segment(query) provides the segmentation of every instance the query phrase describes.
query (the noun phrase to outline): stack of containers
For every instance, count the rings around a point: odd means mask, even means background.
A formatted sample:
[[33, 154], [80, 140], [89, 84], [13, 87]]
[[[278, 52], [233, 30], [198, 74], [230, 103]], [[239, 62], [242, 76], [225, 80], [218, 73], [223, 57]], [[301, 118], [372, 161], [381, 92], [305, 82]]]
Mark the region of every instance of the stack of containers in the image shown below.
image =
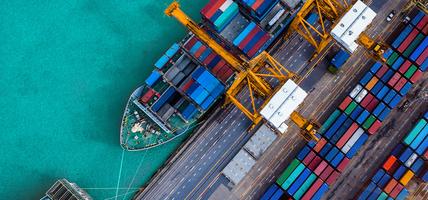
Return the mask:
[[428, 182], [428, 168], [426, 160], [427, 160], [428, 148], [428, 127], [427, 123], [428, 115], [428, 111], [423, 118], [419, 120], [415, 127], [411, 131], [404, 139], [402, 142], [395, 147], [391, 154], [377, 171], [358, 198], [359, 200], [372, 199], [385, 199], [389, 197], [395, 199], [405, 199], [409, 193], [405, 187], [414, 176], [421, 178], [424, 182]]
[[219, 55], [214, 52], [213, 52], [211, 48], [209, 48], [200, 42], [197, 38], [193, 36], [185, 43], [184, 48], [194, 57], [201, 63], [205, 65], [214, 75], [224, 83], [230, 78], [233, 74], [234, 73], [232, 69]]
[[[410, 89], [412, 85], [412, 81], [416, 82], [418, 78], [412, 78], [415, 73], [400, 74], [399, 68], [409, 62], [414, 70], [426, 71], [421, 66], [405, 57], [393, 50], [389, 50], [383, 55], [387, 60], [387, 64], [375, 63], [338, 107], [329, 117], [323, 125], [319, 132], [322, 137], [316, 144], [309, 143], [298, 155], [296, 159], [287, 168], [276, 182], [281, 188], [286, 195], [295, 199], [320, 199], [327, 190], [329, 185], [333, 184], [336, 179], [345, 168], [349, 162], [367, 140], [369, 136], [375, 133], [382, 126], [382, 121], [386, 118], [393, 108], [397, 106], [401, 99]], [[301, 181], [312, 175], [314, 174], [314, 181], [310, 183]], [[409, 53], [411, 56], [419, 47], [422, 43]], [[307, 157], [301, 157], [309, 150]], [[269, 199], [269, 194], [265, 194], [263, 197]], [[427, 51], [428, 48], [424, 47], [422, 51]], [[316, 168], [322, 165], [322, 170]], [[300, 194], [295, 192], [301, 190]], [[406, 51], [407, 47], [401, 50]], [[425, 34], [423, 40], [427, 37]], [[323, 172], [328, 169], [327, 173]], [[398, 42], [400, 46], [402, 42]], [[287, 171], [291, 171], [290, 175]]]
[[239, 13], [238, 4], [237, 4], [231, 0], [210, 0], [206, 6], [201, 9], [201, 13], [202, 17], [205, 21], [209, 23], [209, 25], [219, 32], [223, 30], [232, 20], [235, 16]]
[[179, 44], [175, 43], [174, 43], [165, 53], [162, 57], [158, 59], [158, 61], [154, 64], [157, 69], [162, 70], [167, 64], [174, 56], [179, 50], [180, 48]]
[[191, 75], [191, 78], [181, 89], [192, 99], [204, 110], [208, 109], [212, 104], [224, 91], [224, 85], [209, 72], [202, 67], [198, 67]]
[[243, 5], [243, 8], [245, 8], [249, 14], [259, 21], [261, 21], [269, 12], [279, 1], [280, 0], [236, 0], [239, 4]]
[[250, 22], [245, 28], [233, 41], [233, 45], [237, 47], [249, 57], [251, 58], [255, 56], [256, 54], [257, 53], [261, 51], [261, 49], [268, 40], [271, 39], [270, 35], [261, 29], [258, 25], [253, 22]]

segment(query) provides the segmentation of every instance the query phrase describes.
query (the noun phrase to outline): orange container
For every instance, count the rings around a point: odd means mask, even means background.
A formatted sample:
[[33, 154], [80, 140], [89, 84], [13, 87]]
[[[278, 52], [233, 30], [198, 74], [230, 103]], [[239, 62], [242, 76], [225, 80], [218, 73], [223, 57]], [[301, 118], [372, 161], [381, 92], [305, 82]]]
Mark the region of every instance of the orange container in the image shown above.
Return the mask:
[[400, 183], [404, 186], [406, 186], [411, 179], [414, 175], [414, 173], [412, 171], [408, 170], [407, 171], [400, 180]]
[[367, 90], [371, 90], [378, 81], [379, 79], [377, 77], [373, 76], [371, 80], [365, 85], [367, 86], [365, 86]]
[[397, 159], [397, 158], [392, 155], [385, 161], [384, 165], [383, 163], [383, 168], [387, 171], [391, 168]]
[[392, 178], [385, 187], [384, 190], [387, 194], [390, 194], [394, 188], [397, 184], [398, 182], [393, 178]]

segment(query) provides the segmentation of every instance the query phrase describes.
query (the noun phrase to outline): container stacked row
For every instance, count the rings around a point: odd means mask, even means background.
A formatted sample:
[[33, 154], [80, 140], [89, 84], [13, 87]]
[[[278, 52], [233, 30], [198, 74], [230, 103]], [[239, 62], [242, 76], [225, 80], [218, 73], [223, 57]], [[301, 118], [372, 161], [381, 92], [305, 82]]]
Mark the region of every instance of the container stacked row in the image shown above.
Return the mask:
[[165, 54], [161, 56], [155, 64], [154, 64], [157, 69], [163, 69], [165, 65], [169, 64], [168, 63], [174, 56], [178, 52], [180, 48], [179, 44], [175, 43], [165, 52]]
[[264, 31], [257, 25], [253, 22], [250, 22], [245, 28], [233, 41], [233, 45], [237, 47], [249, 57], [251, 58], [251, 57], [255, 56], [257, 52], [261, 51], [261, 49], [266, 42], [271, 38], [269, 34]]
[[188, 40], [184, 46], [184, 48], [198, 60], [203, 64], [219, 79], [223, 82], [225, 83], [233, 74], [234, 73], [230, 66], [222, 59], [219, 55], [212, 51], [212, 49], [201, 43], [196, 37], [193, 37]]
[[252, 16], [258, 20], [262, 20], [272, 8], [273, 7], [280, 1], [278, 0], [237, 0], [238, 3], [243, 5], [243, 9], [244, 7]]
[[238, 4], [231, 0], [210, 0], [205, 7], [202, 8], [200, 12], [204, 20], [210, 24], [216, 31], [222, 31], [239, 12]]
[[414, 176], [421, 178], [424, 182], [428, 182], [428, 167], [426, 162], [428, 154], [428, 124], [427, 126], [428, 111], [423, 118], [419, 120], [415, 127], [411, 131], [403, 140], [402, 142], [395, 147], [391, 154], [377, 171], [370, 181], [368, 185], [358, 197], [359, 200], [372, 199], [405, 199], [409, 193], [405, 187]]
[[[414, 77], [414, 73], [409, 73], [400, 74], [399, 69], [405, 62], [411, 62], [416, 70], [425, 71], [419, 65], [393, 50], [389, 50], [385, 53], [384, 57], [388, 59], [386, 64], [376, 62], [367, 73], [363, 76], [355, 87], [339, 106], [329, 117], [323, 125], [319, 132], [322, 137], [316, 144], [309, 143], [300, 152], [297, 157], [293, 162], [298, 162], [299, 168], [295, 167], [296, 163], [291, 163], [282, 174], [275, 184], [269, 188], [263, 196], [263, 199], [275, 199], [284, 195], [297, 199], [320, 199], [327, 190], [329, 185], [333, 184], [336, 179], [345, 168], [349, 162], [367, 140], [369, 136], [375, 133], [381, 126], [383, 121], [388, 115], [393, 108], [397, 106], [402, 97], [411, 89], [412, 82], [416, 82], [419, 77]], [[307, 177], [311, 176], [314, 173], [314, 181], [308, 181]], [[409, 55], [413, 54], [417, 48], [409, 52]], [[271, 188], [277, 188], [273, 194]], [[421, 51], [427, 51], [426, 47]], [[407, 51], [407, 46], [403, 51]], [[305, 154], [308, 150], [309, 148], [309, 153]], [[296, 191], [302, 191], [297, 194]], [[420, 46], [419, 42], [416, 46]], [[303, 159], [302, 155], [306, 155]]]

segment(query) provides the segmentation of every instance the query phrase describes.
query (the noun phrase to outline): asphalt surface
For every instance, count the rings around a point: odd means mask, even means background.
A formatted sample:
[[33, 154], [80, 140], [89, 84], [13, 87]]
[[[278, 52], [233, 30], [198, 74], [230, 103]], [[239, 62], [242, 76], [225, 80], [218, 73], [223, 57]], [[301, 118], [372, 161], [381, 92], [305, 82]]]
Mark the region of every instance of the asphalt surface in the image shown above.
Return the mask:
[[[198, 130], [185, 146], [167, 165], [135, 199], [217, 199], [227, 196], [231, 199], [243, 198], [248, 199], [258, 198], [275, 179], [288, 164], [291, 159], [306, 142], [298, 135], [299, 129], [293, 125], [286, 135], [279, 138], [265, 153], [240, 184], [235, 186], [230, 184], [226, 178], [221, 174], [222, 170], [252, 135], [246, 132], [252, 123], [236, 107], [230, 106], [225, 109], [219, 109], [207, 120], [202, 128]], [[310, 93], [300, 111], [304, 116], [322, 121], [328, 116], [338, 103], [341, 98], [349, 92], [354, 84], [369, 66], [361, 63], [366, 63], [368, 59], [364, 56], [354, 56], [363, 54], [361, 49], [351, 57], [349, 63], [355, 64], [344, 69], [336, 76], [329, 74], [326, 70], [328, 62], [323, 56], [310, 63], [306, 61], [312, 56], [314, 48], [296, 34], [277, 49], [272, 55], [287, 68], [305, 79], [299, 84]], [[383, 4], [378, 1], [374, 1], [371, 7], [379, 14], [368, 34], [372, 36], [386, 33], [384, 18], [389, 12], [392, 7], [382, 8]], [[393, 5], [400, 6], [403, 1], [392, 0]], [[342, 186], [334, 186], [334, 191], [343, 190]], [[329, 194], [331, 198], [343, 197]], [[218, 188], [223, 188], [222, 192], [216, 192]], [[248, 99], [244, 104], [249, 104]]]

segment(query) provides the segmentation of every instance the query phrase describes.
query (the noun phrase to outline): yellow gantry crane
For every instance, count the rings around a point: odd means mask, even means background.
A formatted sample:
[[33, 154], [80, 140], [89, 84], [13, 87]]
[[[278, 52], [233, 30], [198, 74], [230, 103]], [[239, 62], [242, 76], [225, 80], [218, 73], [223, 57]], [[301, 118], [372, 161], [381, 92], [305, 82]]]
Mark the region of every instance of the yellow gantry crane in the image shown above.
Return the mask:
[[[165, 11], [165, 15], [174, 17], [204, 43], [225, 60], [234, 70], [236, 72], [234, 81], [226, 93], [226, 104], [232, 103], [250, 119], [253, 121], [253, 127], [259, 123], [262, 119], [257, 107], [256, 97], [260, 97], [265, 100], [261, 107], [265, 105], [273, 95], [277, 88], [268, 83], [273, 79], [277, 81], [279, 86], [283, 85], [287, 80], [292, 79], [296, 80], [297, 76], [293, 73], [289, 71], [271, 56], [267, 52], [263, 52], [259, 55], [249, 61], [245, 57], [241, 56], [237, 57], [229, 52], [208, 35], [209, 34], [197, 24], [181, 10], [178, 2], [172, 2]], [[296, 112], [293, 112], [290, 118], [300, 128], [305, 139], [313, 139], [318, 140], [315, 135], [318, 127], [313, 121], [306, 119]], [[248, 94], [251, 101], [251, 108], [249, 109], [241, 102], [238, 96], [244, 89], [248, 89]]]
[[[302, 37], [315, 47], [315, 52], [311, 59], [316, 57], [329, 45], [332, 40], [332, 36], [330, 34], [330, 30], [326, 29], [326, 24], [328, 21], [328, 27], [332, 28], [337, 21], [349, 10], [352, 5], [353, 0], [307, 0], [300, 10], [296, 15], [296, 18], [291, 22], [289, 31], [287, 32], [286, 37], [289, 37], [293, 32], [297, 32]], [[358, 42], [367, 49], [372, 57], [377, 60], [385, 61], [382, 55], [387, 47], [383, 44], [376, 42], [366, 34], [362, 33], [358, 39]], [[318, 28], [311, 24], [306, 20], [310, 13], [317, 13], [319, 18], [318, 21], [320, 28]]]

